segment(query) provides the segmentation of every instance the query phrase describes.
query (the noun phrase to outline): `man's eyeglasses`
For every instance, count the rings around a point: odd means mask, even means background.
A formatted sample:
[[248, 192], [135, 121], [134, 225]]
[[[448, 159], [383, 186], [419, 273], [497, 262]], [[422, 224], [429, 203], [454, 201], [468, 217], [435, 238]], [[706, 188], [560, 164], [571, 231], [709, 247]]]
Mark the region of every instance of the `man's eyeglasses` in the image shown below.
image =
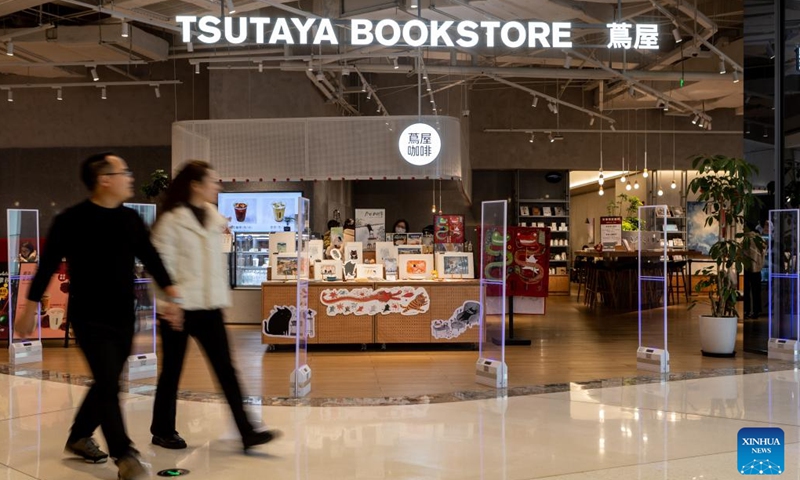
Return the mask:
[[133, 172], [129, 170], [126, 170], [121, 172], [105, 173], [101, 174], [101, 176], [106, 176], [123, 175], [128, 177], [132, 177], [133, 176]]

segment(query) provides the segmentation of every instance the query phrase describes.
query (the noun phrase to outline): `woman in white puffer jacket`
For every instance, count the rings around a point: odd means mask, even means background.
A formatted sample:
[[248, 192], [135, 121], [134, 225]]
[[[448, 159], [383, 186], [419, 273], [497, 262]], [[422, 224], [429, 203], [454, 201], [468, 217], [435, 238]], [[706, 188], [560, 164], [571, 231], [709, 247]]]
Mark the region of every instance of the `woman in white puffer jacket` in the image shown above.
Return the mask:
[[152, 241], [183, 298], [170, 300], [181, 305], [184, 313], [183, 325], [173, 329], [164, 321], [160, 326], [162, 345], [162, 370], [158, 382], [151, 427], [152, 443], [168, 449], [183, 449], [188, 445], [176, 430], [177, 391], [189, 335], [193, 336], [205, 352], [229, 404], [236, 424], [241, 434], [245, 451], [253, 446], [267, 443], [278, 435], [278, 431], [256, 431], [244, 411], [241, 389], [231, 359], [222, 310], [230, 305], [230, 295], [226, 275], [225, 257], [222, 252], [222, 238], [227, 222], [213, 205], [220, 190], [219, 177], [207, 162], [191, 161], [182, 167], [167, 190], [161, 216], [153, 229]]

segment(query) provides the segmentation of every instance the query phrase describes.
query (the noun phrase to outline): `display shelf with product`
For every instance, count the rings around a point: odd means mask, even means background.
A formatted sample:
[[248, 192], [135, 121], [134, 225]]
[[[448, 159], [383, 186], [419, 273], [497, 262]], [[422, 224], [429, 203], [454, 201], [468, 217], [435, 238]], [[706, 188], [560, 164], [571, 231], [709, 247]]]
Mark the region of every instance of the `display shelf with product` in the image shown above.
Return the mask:
[[550, 229], [551, 242], [549, 247], [551, 254], [550, 263], [567, 267], [563, 273], [549, 273], [548, 294], [568, 295], [570, 290], [569, 277], [569, 268], [571, 264], [571, 251], [569, 243], [570, 206], [569, 181], [569, 171], [517, 170], [516, 175], [516, 198], [515, 213], [518, 227], [545, 227]]
[[269, 247], [270, 233], [243, 233], [233, 232], [233, 248], [229, 258], [231, 288], [257, 288], [268, 279], [268, 268], [270, 264], [270, 254]]

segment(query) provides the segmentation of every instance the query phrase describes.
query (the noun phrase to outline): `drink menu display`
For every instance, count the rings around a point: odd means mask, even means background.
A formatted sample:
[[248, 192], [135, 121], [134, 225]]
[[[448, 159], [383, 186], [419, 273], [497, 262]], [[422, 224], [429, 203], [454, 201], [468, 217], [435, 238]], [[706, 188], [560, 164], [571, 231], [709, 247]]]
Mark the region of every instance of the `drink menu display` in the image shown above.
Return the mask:
[[230, 229], [235, 232], [272, 232], [295, 231], [295, 220], [297, 213], [297, 201], [301, 196], [302, 192], [238, 192], [234, 193], [219, 193], [218, 206], [220, 213], [229, 220]]

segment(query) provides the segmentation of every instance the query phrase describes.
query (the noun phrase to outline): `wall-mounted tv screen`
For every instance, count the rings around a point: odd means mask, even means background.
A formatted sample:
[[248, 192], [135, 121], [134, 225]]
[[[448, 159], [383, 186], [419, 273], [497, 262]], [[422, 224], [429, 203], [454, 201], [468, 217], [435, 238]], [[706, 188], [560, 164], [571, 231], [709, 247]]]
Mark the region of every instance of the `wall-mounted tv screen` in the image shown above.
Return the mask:
[[225, 192], [218, 195], [218, 207], [221, 214], [228, 218], [231, 230], [235, 232], [279, 232], [288, 231], [284, 228], [288, 226], [291, 232], [296, 230], [295, 220], [297, 215], [297, 203], [303, 192]]

